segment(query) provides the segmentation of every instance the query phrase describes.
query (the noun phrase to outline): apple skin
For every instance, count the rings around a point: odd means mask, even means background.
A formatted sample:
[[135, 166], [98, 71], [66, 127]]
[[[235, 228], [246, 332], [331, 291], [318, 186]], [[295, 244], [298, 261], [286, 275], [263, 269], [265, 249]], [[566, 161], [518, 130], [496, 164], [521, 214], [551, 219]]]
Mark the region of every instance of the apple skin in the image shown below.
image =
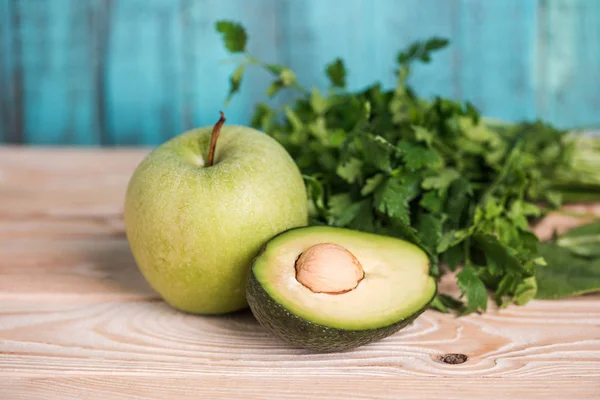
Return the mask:
[[218, 314], [236, 311], [247, 307], [245, 289], [252, 260], [267, 241], [280, 232], [296, 227], [308, 225], [306, 190], [302, 177], [292, 158], [277, 141], [263, 133], [248, 127], [224, 125], [216, 145], [214, 166], [206, 167], [212, 127], [205, 127], [183, 133], [164, 143], [149, 154], [139, 165], [132, 176], [127, 189], [124, 212], [127, 239], [138, 267], [149, 284], [168, 304], [182, 311], [200, 314]]

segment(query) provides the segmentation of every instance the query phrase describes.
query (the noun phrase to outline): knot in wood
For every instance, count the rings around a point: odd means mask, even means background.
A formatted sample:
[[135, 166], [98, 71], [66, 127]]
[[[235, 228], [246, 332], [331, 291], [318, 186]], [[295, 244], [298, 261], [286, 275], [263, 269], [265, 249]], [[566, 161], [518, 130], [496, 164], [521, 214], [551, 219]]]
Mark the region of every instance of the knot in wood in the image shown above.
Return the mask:
[[461, 364], [467, 361], [468, 358], [467, 355], [458, 353], [450, 353], [444, 355], [440, 357], [440, 361], [447, 364]]

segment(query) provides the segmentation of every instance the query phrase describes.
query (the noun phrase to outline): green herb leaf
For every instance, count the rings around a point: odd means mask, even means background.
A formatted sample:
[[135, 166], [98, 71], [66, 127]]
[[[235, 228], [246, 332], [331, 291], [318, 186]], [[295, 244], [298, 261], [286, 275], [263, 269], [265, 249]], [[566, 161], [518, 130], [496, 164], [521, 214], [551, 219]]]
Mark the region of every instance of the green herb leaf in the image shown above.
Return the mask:
[[[240, 25], [222, 20], [217, 26], [229, 51], [245, 53], [230, 80], [230, 97], [240, 90], [244, 72], [253, 64], [264, 69], [275, 78], [266, 91], [268, 96], [274, 96], [283, 88], [294, 88], [294, 95], [284, 99], [281, 108], [258, 102], [251, 124], [277, 140], [293, 158], [303, 174], [306, 183], [311, 224], [326, 224], [401, 238], [411, 242], [427, 251], [431, 261], [430, 274], [436, 278], [447, 270], [438, 268], [438, 262], [445, 262], [451, 271], [464, 267], [456, 277], [466, 302], [438, 295], [432, 307], [445, 311], [452, 309], [465, 313], [486, 310], [488, 290], [498, 305], [524, 304], [534, 296], [553, 297], [581, 293], [597, 288], [597, 274], [593, 267], [600, 257], [599, 230], [590, 227], [575, 230], [542, 247], [529, 227], [532, 220], [541, 217], [546, 210], [538, 207], [559, 207], [564, 199], [600, 199], [600, 140], [573, 139], [568, 131], [555, 128], [542, 122], [509, 124], [482, 117], [472, 104], [438, 96], [423, 99], [409, 84], [414, 61], [429, 62], [435, 52], [446, 47], [448, 40], [436, 37], [413, 43], [398, 53], [397, 87], [388, 90], [377, 80], [359, 91], [346, 89], [346, 70], [341, 59], [336, 59], [324, 69], [331, 86], [326, 92], [301, 88], [293, 70], [281, 65], [262, 62], [246, 51], [246, 34]], [[563, 258], [548, 259], [553, 254]]]
[[329, 201], [329, 224], [333, 226], [345, 226], [352, 222], [357, 216], [360, 211], [361, 203], [354, 203], [349, 194], [338, 194], [331, 197]]
[[352, 157], [344, 164], [340, 164], [337, 168], [337, 174], [347, 182], [349, 183], [353, 183], [361, 177], [362, 171], [363, 162], [359, 159]]
[[291, 70], [287, 68], [284, 68], [281, 72], [279, 78], [280, 76], [280, 81], [282, 85], [283, 86], [288, 87], [294, 85], [296, 82], [296, 77], [295, 73]]
[[466, 266], [462, 271], [457, 274], [457, 282], [460, 289], [467, 299], [466, 309], [464, 310], [464, 314], [479, 311], [487, 311], [487, 293], [484, 282], [479, 278], [474, 268], [470, 266]]
[[441, 312], [446, 313], [450, 312], [452, 310], [459, 310], [457, 311], [463, 310], [463, 303], [446, 294], [438, 293], [432, 302], [430, 307]]
[[486, 265], [489, 270], [494, 274], [504, 271], [508, 271], [517, 274], [523, 272], [524, 268], [520, 261], [512, 255], [510, 253], [509, 249], [501, 243], [498, 240], [495, 236], [489, 235], [475, 234], [474, 238], [478, 246], [485, 256], [487, 262]]
[[314, 87], [311, 94], [310, 103], [313, 110], [316, 114], [320, 115], [324, 114], [327, 110], [329, 106], [327, 99], [324, 98], [316, 87]]
[[269, 71], [274, 75], [278, 77], [280, 76], [280, 75], [286, 68], [285, 66], [278, 64], [267, 64], [266, 63], [265, 68]]
[[251, 121], [251, 126], [265, 131], [270, 131], [274, 115], [273, 111], [267, 104], [263, 103], [259, 103], [256, 107]]
[[309, 202], [309, 213], [312, 219], [316, 219], [325, 218], [327, 214], [327, 208], [325, 205], [325, 195], [323, 186], [321, 182], [313, 176], [302, 175], [306, 185]]
[[422, 214], [419, 219], [417, 225], [417, 232], [421, 242], [429, 254], [436, 254], [437, 245], [442, 236], [443, 220], [440, 218], [431, 214]]
[[410, 223], [408, 204], [416, 195], [417, 190], [415, 180], [409, 177], [405, 179], [397, 177], [391, 177], [375, 191], [374, 201], [377, 209], [388, 216], [399, 220], [406, 224]]
[[243, 76], [245, 69], [245, 65], [239, 65], [236, 69], [230, 78], [230, 87], [226, 102], [227, 103], [230, 101], [234, 94], [238, 92], [240, 88]]
[[514, 303], [518, 305], [523, 305], [527, 303], [534, 298], [537, 292], [537, 281], [535, 277], [528, 277], [518, 284], [514, 294]]
[[241, 24], [229, 21], [218, 21], [216, 24], [216, 30], [223, 35], [222, 36], [225, 46], [230, 52], [235, 53], [244, 52], [246, 48], [247, 39], [247, 35], [245, 30]]
[[445, 193], [450, 186], [454, 181], [460, 177], [460, 173], [452, 168], [448, 168], [441, 171], [435, 176], [429, 177], [423, 180], [422, 184], [422, 188], [428, 190], [436, 189], [440, 193]]
[[426, 41], [425, 46], [426, 50], [431, 51], [439, 50], [444, 48], [448, 46], [449, 42], [449, 40], [444, 38], [434, 37]]
[[428, 148], [419, 144], [406, 141], [402, 141], [397, 144], [396, 148], [402, 153], [405, 164], [407, 168], [414, 171], [422, 168], [439, 169], [442, 165], [442, 159], [436, 151]]
[[433, 37], [425, 42], [416, 42], [411, 45], [405, 50], [399, 53], [398, 58], [398, 62], [401, 64], [406, 64], [412, 61], [419, 60], [423, 62], [429, 62], [431, 59], [431, 53], [438, 50], [442, 49], [448, 45], [449, 41], [446, 39], [437, 37]]
[[370, 199], [366, 199], [359, 202], [359, 210], [356, 216], [352, 222], [348, 224], [348, 228], [373, 233], [377, 232], [374, 223], [374, 217], [372, 203]]
[[431, 146], [434, 140], [434, 133], [432, 132], [428, 129], [421, 126], [413, 126], [413, 129], [415, 133], [415, 137], [417, 141], [425, 142], [428, 146]]
[[562, 247], [554, 243], [546, 243], [541, 246], [541, 252], [548, 265], [544, 267], [537, 268], [535, 274], [538, 285], [538, 290], [536, 296], [539, 299], [558, 299], [587, 293], [600, 292], [600, 258], [591, 259], [579, 256], [571, 252], [568, 248]]
[[443, 199], [440, 194], [435, 191], [430, 191], [425, 193], [422, 199], [419, 204], [428, 211], [436, 213], [442, 210], [443, 203]]
[[394, 149], [384, 140], [380, 137], [368, 134], [362, 134], [357, 137], [358, 141], [362, 147], [363, 151], [363, 155], [365, 162], [370, 164], [380, 170], [386, 172], [391, 172], [391, 157]]
[[380, 185], [385, 179], [384, 175], [380, 173], [379, 173], [367, 179], [365, 184], [361, 190], [361, 194], [362, 196], [366, 196], [374, 192]]
[[265, 92], [267, 96], [272, 97], [276, 95], [284, 86], [283, 82], [281, 80], [277, 80], [272, 82]]
[[332, 63], [328, 64], [326, 68], [326, 72], [332, 86], [342, 88], [346, 87], [346, 70], [343, 62], [340, 58], [336, 58]]
[[569, 250], [578, 256], [600, 258], [600, 221], [596, 222], [588, 223], [572, 229], [562, 236], [555, 242], [560, 246]]

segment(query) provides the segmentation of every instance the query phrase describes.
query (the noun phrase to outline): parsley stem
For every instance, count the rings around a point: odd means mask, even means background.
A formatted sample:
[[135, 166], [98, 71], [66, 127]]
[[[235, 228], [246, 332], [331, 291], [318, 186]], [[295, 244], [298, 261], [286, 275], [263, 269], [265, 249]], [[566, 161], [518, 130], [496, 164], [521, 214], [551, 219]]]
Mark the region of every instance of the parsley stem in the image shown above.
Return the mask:
[[513, 164], [520, 154], [522, 144], [522, 140], [518, 140], [515, 144], [511, 150], [504, 165], [491, 184], [487, 188], [481, 197], [479, 202], [479, 206], [484, 206], [487, 200], [497, 189], [500, 185], [506, 178], [508, 174], [511, 170], [513, 168]]

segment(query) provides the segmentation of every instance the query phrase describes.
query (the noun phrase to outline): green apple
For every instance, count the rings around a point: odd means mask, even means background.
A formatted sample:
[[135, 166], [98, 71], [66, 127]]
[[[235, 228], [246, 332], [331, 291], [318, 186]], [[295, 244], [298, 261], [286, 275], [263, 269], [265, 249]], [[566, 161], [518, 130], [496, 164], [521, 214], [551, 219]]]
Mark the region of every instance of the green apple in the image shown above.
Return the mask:
[[[307, 225], [307, 211], [306, 189], [298, 168], [286, 150], [276, 141], [262, 132], [243, 126], [221, 126], [224, 121], [223, 117], [215, 127], [206, 127], [186, 132], [164, 143], [149, 154], [136, 169], [127, 188], [124, 212], [127, 239], [138, 267], [149, 284], [167, 303], [180, 310], [193, 313], [212, 314], [231, 312], [247, 307], [245, 288], [252, 260], [269, 239], [285, 230]], [[211, 147], [215, 163], [210, 163]], [[211, 143], [211, 136], [216, 143], [216, 149]]]

